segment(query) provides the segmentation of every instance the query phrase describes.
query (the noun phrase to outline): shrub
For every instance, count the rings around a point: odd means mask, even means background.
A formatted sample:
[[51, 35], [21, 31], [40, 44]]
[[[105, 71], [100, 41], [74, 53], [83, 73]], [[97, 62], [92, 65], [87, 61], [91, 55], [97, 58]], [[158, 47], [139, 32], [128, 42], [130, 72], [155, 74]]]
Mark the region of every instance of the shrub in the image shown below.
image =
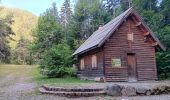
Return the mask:
[[55, 45], [43, 55], [41, 60], [40, 63], [40, 68], [42, 69], [41, 72], [49, 77], [62, 77], [66, 76], [70, 74], [72, 74], [72, 69], [70, 67], [72, 63], [71, 52], [71, 50], [70, 50], [68, 45], [64, 43], [56, 45]]
[[70, 67], [68, 68], [66, 68], [66, 72], [68, 76], [75, 77], [76, 75], [76, 68]]
[[157, 57], [156, 55], [157, 59], [156, 58], [157, 61], [157, 66], [159, 79], [166, 79], [170, 78], [170, 51], [168, 51], [161, 53], [162, 52], [157, 53]]

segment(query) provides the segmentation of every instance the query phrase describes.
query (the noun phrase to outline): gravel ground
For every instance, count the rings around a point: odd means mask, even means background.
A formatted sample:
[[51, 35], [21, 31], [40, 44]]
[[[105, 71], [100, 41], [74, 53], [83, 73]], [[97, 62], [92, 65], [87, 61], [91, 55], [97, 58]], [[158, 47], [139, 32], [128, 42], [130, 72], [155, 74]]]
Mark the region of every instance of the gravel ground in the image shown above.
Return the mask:
[[[149, 96], [145, 96], [127, 97], [117, 97], [103, 96], [78, 98], [70, 98], [62, 97], [51, 95], [45, 95], [39, 94], [37, 89], [39, 86], [35, 83], [31, 82], [31, 78], [29, 77], [27, 73], [31, 70], [31, 67], [29, 66], [22, 66], [10, 65], [10, 67], [0, 65], [0, 100], [170, 100], [170, 95]], [[146, 86], [150, 86], [162, 84], [170, 84], [170, 81], [155, 82], [153, 81], [151, 82], [142, 82], [142, 85]], [[89, 84], [83, 84], [79, 85], [81, 86], [90, 87], [88, 86], [97, 87], [103, 87], [109, 84], [114, 84], [112, 83], [91, 83]], [[113, 83], [116, 84], [127, 85], [131, 85], [136, 86], [141, 85], [141, 81], [140, 83]]]

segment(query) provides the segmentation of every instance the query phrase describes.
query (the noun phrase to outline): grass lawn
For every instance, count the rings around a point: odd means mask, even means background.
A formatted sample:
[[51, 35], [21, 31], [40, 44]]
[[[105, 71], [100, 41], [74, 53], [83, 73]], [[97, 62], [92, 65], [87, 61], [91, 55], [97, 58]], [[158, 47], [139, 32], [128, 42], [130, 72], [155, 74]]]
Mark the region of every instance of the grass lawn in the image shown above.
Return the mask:
[[34, 81], [39, 85], [47, 84], [56, 85], [62, 85], [60, 86], [65, 85], [75, 85], [73, 84], [78, 85], [84, 83], [94, 83], [94, 81], [82, 80], [79, 79], [74, 77], [70, 77], [58, 78], [49, 78], [45, 76], [44, 77], [41, 73], [40, 75], [40, 69], [37, 67], [33, 67], [31, 71], [30, 70], [30, 74], [33, 78], [33, 82]]
[[[29, 68], [26, 68], [31, 66], [27, 65], [20, 65], [6, 64], [0, 64], [0, 77], [4, 77], [10, 74], [11, 73], [18, 73], [18, 71], [24, 71], [27, 73], [29, 70]], [[18, 69], [19, 69], [20, 70], [18, 70]], [[25, 70], [26, 70], [27, 71], [25, 71]]]

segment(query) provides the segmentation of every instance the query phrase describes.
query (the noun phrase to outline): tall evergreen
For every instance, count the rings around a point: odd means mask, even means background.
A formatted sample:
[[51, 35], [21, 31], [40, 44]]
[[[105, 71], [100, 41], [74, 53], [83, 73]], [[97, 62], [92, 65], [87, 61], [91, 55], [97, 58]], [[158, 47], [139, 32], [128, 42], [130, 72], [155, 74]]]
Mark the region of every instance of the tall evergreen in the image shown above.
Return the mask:
[[109, 15], [107, 13], [105, 9], [102, 9], [100, 0], [78, 0], [75, 7], [75, 12], [74, 17], [77, 23], [78, 25], [79, 23], [79, 34], [77, 34], [81, 37], [79, 38], [86, 39], [96, 30], [97, 30], [100, 25], [100, 24], [104, 24], [108, 22], [110, 19], [109, 20]]
[[132, 7], [132, 0], [120, 0], [121, 7], [123, 11], [127, 10], [128, 8]]
[[10, 48], [8, 44], [9, 43], [9, 39], [10, 39], [14, 40], [11, 38], [11, 35], [14, 35], [14, 32], [12, 30], [11, 25], [13, 22], [12, 17], [13, 16], [9, 15], [4, 18], [1, 18], [0, 16], [0, 61], [5, 62], [10, 62], [10, 54], [11, 56]]
[[14, 59], [15, 58], [14, 60], [16, 60], [16, 63], [23, 64], [28, 64], [29, 58], [30, 56], [29, 45], [31, 42], [27, 39], [25, 39], [22, 35], [19, 41], [18, 40], [15, 50], [16, 50], [15, 53]]
[[47, 10], [46, 12], [39, 17], [37, 27], [33, 30], [33, 34], [34, 40], [32, 48], [35, 52], [38, 52], [40, 56], [46, 51], [51, 48], [54, 44], [57, 44], [61, 42], [62, 38], [62, 34], [60, 25], [57, 22], [56, 24], [56, 19], [54, 15], [50, 12], [52, 11]]
[[157, 25], [160, 26], [159, 32], [159, 36], [162, 41], [166, 47], [166, 52], [161, 52], [157, 54], [157, 60], [158, 72], [159, 76], [163, 78], [167, 78], [170, 77], [170, 64], [169, 66], [170, 62], [170, 0], [162, 0], [162, 2], [160, 4], [160, 13], [162, 16], [161, 23]]
[[61, 18], [61, 25], [64, 27], [66, 27], [68, 24], [71, 18], [72, 14], [72, 10], [70, 2], [70, 0], [65, 0], [61, 8], [60, 16]]
[[69, 38], [68, 41], [69, 45], [71, 45], [72, 49], [75, 49], [79, 47], [82, 42], [88, 38], [92, 33], [98, 29], [100, 25], [104, 25], [105, 24], [109, 21], [110, 21], [111, 17], [106, 10], [102, 7], [102, 3], [101, 0], [78, 0], [76, 3], [74, 10], [74, 13], [72, 18], [69, 24], [68, 31]]
[[170, 25], [170, 0], [163, 0], [160, 6], [161, 6], [161, 13], [163, 16], [162, 24], [163, 26]]
[[157, 11], [158, 0], [142, 0], [142, 3], [141, 0], [133, 0], [132, 3], [133, 1], [133, 6], [135, 6], [139, 11], [150, 10]]
[[120, 4], [121, 0], [102, 0], [102, 6], [103, 10], [107, 12], [108, 13], [108, 17], [109, 16], [115, 17], [119, 15], [122, 11]]
[[59, 24], [61, 22], [58, 11], [58, 7], [57, 9], [56, 4], [54, 1], [52, 4], [52, 7], [50, 9], [52, 13], [55, 17], [56, 20]]

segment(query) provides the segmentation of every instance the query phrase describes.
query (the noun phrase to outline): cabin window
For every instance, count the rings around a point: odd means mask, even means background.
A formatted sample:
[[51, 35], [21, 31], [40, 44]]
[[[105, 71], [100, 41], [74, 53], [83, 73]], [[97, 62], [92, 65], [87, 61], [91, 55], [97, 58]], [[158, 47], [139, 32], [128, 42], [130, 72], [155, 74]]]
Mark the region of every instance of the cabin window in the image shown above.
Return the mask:
[[84, 68], [84, 61], [83, 57], [80, 61], [80, 69], [83, 70]]
[[117, 59], [117, 57], [115, 60], [115, 58], [111, 60], [112, 67], [121, 67], [121, 59]]
[[97, 66], [97, 56], [96, 55], [92, 55], [92, 68], [96, 68]]
[[133, 41], [133, 33], [128, 33], [127, 39], [130, 41]]

